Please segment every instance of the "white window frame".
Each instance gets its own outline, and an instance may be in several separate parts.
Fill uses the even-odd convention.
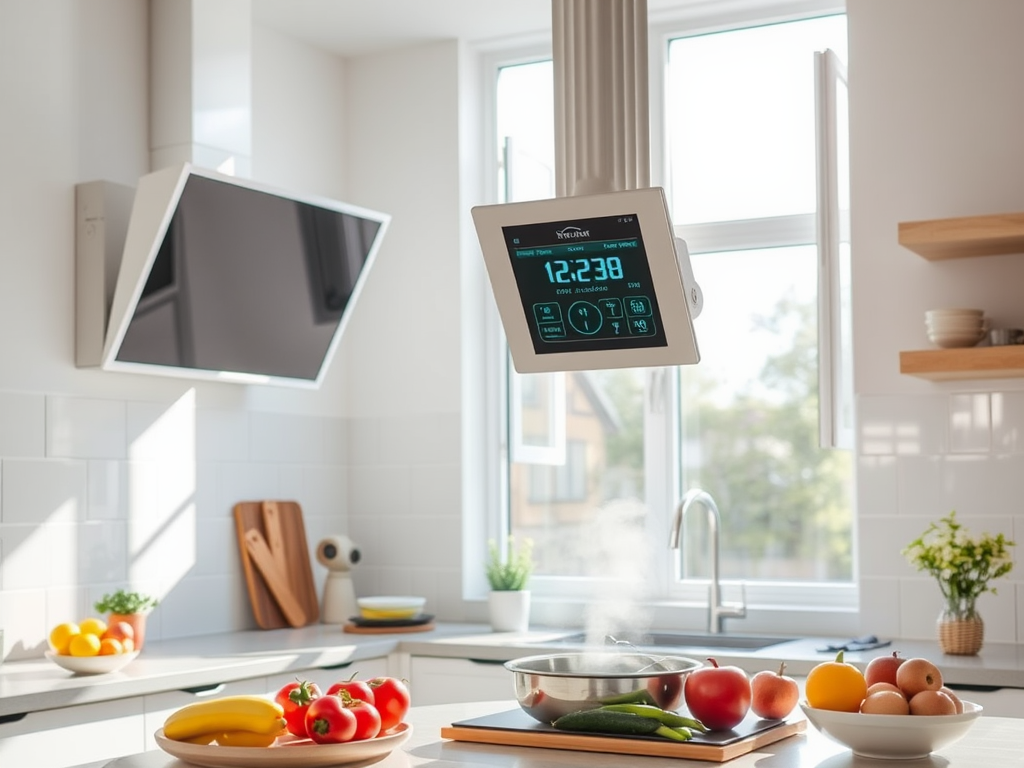
[[[679,467],[678,378],[672,369],[649,369],[645,407],[645,456],[666,456],[669,460],[646,468],[651,535],[665,535],[666,549],[656,554],[658,572],[667,576],[657,598],[649,606],[654,626],[702,627],[707,604],[707,582],[696,579],[673,585],[667,543],[671,516],[680,498],[669,467]],[[666,186],[664,93],[669,39],[846,12],[843,3],[832,0],[740,0],[723,13],[707,4],[660,15],[649,24],[652,185]],[[731,627],[732,631],[836,635],[858,632],[856,565],[852,584],[751,582],[742,585],[749,617]],[[765,220],[676,227],[677,233],[686,240],[691,253],[744,249],[755,243],[758,247],[815,244],[816,213]],[[488,432],[501,438],[487,443],[488,464],[503,468],[489,483],[487,530],[491,538],[503,539],[507,525],[507,474],[509,447],[509,425],[504,416],[507,407],[508,355],[495,306],[488,303],[489,359],[499,372],[502,393],[489,395],[487,400],[504,404],[490,411]],[[499,68],[551,58],[549,41],[535,41],[513,48],[485,51],[481,60],[486,92],[484,125],[489,199],[482,202],[497,202],[498,158],[495,141],[495,81]],[[603,588],[595,580],[534,576],[530,586],[535,595],[534,623],[558,625],[579,622],[585,613],[585,602]],[[740,599],[740,584],[726,580],[723,584],[726,600]]]

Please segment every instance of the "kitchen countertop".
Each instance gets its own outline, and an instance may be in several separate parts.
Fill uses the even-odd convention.
[[[565,629],[534,629],[526,633],[494,633],[485,625],[439,623],[435,629],[420,633],[367,635],[343,633],[340,626],[319,624],[295,629],[259,630],[148,642],[139,657],[118,673],[90,676],[72,675],[44,658],[0,663],[0,718],[29,712],[203,686],[300,670],[339,666],[396,652],[427,656],[476,659],[496,662],[556,650],[572,650],[556,641],[574,630]],[[1024,644],[986,644],[978,656],[948,656],[941,653],[936,642],[894,641],[889,647],[845,654],[844,659],[863,667],[873,657],[896,650],[905,658],[923,656],[936,662],[948,683],[963,685],[1024,688]],[[712,653],[720,664],[736,664],[752,671],[774,668],[785,661],[787,674],[801,676],[822,661],[835,656],[817,649],[837,639],[808,638],[786,641],[755,651],[688,648],[683,653],[700,659]]]
[[[519,747],[506,747],[444,740],[440,736],[441,728],[456,722],[507,710],[516,706],[512,701],[494,702],[439,705],[413,708],[406,719],[413,729],[410,739],[397,750],[375,765],[381,768],[413,768],[418,765],[437,768],[620,768],[625,763],[646,768],[678,768],[679,758],[633,757],[611,754]],[[1024,720],[983,716],[977,720],[963,739],[920,760],[898,762],[935,768],[976,768],[983,754],[986,768],[1018,768],[1022,765],[1020,746],[1024,741]],[[806,731],[736,758],[726,763],[732,768],[874,768],[889,762],[855,756],[850,750],[830,740],[808,723]],[[179,768],[183,763],[159,750],[81,766],[78,768]],[[723,763],[687,759],[686,766],[719,766]]]

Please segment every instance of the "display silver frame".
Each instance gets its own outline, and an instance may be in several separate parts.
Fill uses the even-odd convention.
[[[659,186],[594,195],[575,196],[473,207],[472,214],[490,282],[516,371],[526,373],[685,365],[699,363],[700,357],[685,285],[680,269],[673,230],[663,189]],[[667,342],[665,346],[608,350],[581,350],[540,353],[536,352],[503,232],[504,227],[635,213],[638,219]]]

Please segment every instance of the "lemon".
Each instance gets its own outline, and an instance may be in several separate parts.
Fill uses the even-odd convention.
[[[100,637],[107,631],[107,625],[103,620],[93,617],[85,619],[79,623],[79,628],[82,634],[93,634]]]
[[[89,633],[79,633],[71,638],[69,645],[69,652],[70,656],[83,657],[95,656],[99,654],[101,643],[100,639],[97,635]]]
[[[72,638],[80,633],[80,628],[77,624],[70,622],[66,622],[60,624],[53,628],[49,636],[49,643],[53,651],[60,655],[67,655],[69,652],[69,645]]]

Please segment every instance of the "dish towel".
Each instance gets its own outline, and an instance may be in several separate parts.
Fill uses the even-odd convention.
[[[831,644],[818,648],[818,652],[830,652],[837,653],[840,651],[847,651],[851,652],[862,651],[885,647],[891,644],[891,640],[881,640],[873,635],[868,635],[859,638],[855,638],[841,643]]]

